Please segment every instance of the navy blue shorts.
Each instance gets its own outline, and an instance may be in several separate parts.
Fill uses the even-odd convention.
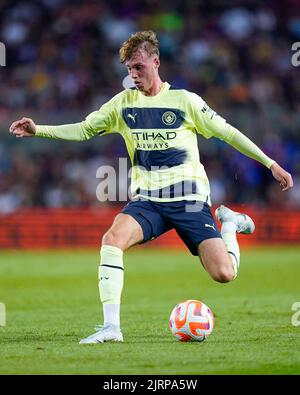
[[[161,202],[160,203],[147,200],[132,200],[123,208],[122,213],[130,215],[141,225],[144,237],[142,243],[152,240],[158,237],[169,230],[174,229],[189,249],[192,254],[198,256],[198,247],[201,242],[207,239],[214,238],[221,238],[221,236],[214,219],[211,213],[209,204],[197,201]]]

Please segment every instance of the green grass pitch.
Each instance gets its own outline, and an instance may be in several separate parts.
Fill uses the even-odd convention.
[[[95,324],[102,321],[98,292],[97,275],[99,256],[98,251],[61,251],[39,252],[9,251],[0,253],[0,301],[6,305],[6,326],[0,327],[0,374],[223,374],[300,374],[300,326],[292,326],[292,304],[300,300],[300,247],[259,248],[243,251],[238,278],[232,283],[220,284],[211,280],[198,261],[187,252],[161,251],[138,247],[125,254],[125,284],[123,292],[122,319],[124,343],[108,343],[96,345],[79,345],[77,341],[93,332]],[[186,299],[198,299],[209,305],[215,314],[215,328],[210,337],[202,343],[181,343],[171,335],[168,326],[169,315],[175,304]]]

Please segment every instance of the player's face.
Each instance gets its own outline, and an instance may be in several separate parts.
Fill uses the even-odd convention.
[[[158,75],[158,68],[160,63],[158,57],[154,55],[149,57],[149,55],[143,50],[137,50],[129,60],[125,63],[127,67],[129,75],[130,75],[137,89],[145,92],[149,92],[152,87],[154,82]]]

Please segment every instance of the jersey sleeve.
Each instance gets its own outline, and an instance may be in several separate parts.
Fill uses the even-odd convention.
[[[239,131],[240,130],[235,129],[234,133],[231,139],[228,143],[241,153],[261,163],[269,169],[275,161],[269,157],[254,143],[246,136]]]
[[[54,126],[42,125],[37,125],[36,132],[36,137],[42,137],[65,140],[78,141],[83,141],[92,138],[93,136],[111,133],[115,131],[116,123],[116,108],[114,105],[114,100],[113,99],[103,105],[100,109],[89,114],[84,121],[78,123]]]
[[[261,163],[267,167],[270,168],[275,161],[270,158],[254,143],[237,129],[228,123],[220,116],[209,107],[201,97],[195,94],[191,94],[190,100],[191,106],[191,117],[194,123],[194,125],[198,133],[202,134],[205,138],[216,137],[226,142],[243,154]]]
[[[111,133],[116,132],[117,123],[116,104],[116,100],[113,99],[103,105],[100,109],[91,113],[87,116],[85,121],[88,125],[89,128],[95,132],[95,134],[107,134]]]
[[[192,121],[197,132],[202,135],[206,138],[216,137],[222,140],[228,141],[231,139],[234,132],[232,126],[226,122],[226,120],[220,116],[208,106],[204,100],[201,97],[194,93],[189,93],[189,103],[188,105]]]

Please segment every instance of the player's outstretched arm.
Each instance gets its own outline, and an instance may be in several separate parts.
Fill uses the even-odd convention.
[[[196,130],[207,138],[209,138],[213,136],[225,141],[241,153],[259,162],[271,170],[273,176],[280,184],[282,191],[287,191],[293,187],[293,180],[291,174],[286,171],[273,160],[266,155],[259,147],[237,129],[230,125],[221,117],[211,109],[207,105],[201,98],[194,94],[190,94],[189,98],[192,110],[192,118],[194,121]],[[197,109],[202,107],[201,112]]]
[[[274,178],[279,182],[281,187],[282,187],[282,191],[287,191],[293,187],[293,180],[291,174],[286,171],[277,163],[266,155],[247,137],[237,130],[235,129],[228,143],[245,155],[258,161],[263,164],[270,169],[272,173]]]
[[[23,117],[23,118],[12,123],[12,124],[9,129],[10,132],[18,138],[21,137],[33,137],[36,133],[36,126],[33,120],[32,119]]]
[[[293,180],[291,174],[286,171],[280,166],[279,166],[276,162],[271,165],[270,169],[272,173],[274,178],[279,182],[281,187],[282,187],[282,191],[286,191],[293,187]]]
[[[108,102],[102,105],[100,109],[92,112],[82,121],[77,123],[58,125],[43,125],[35,124],[31,118],[23,118],[17,121],[13,122],[9,129],[11,133],[17,137],[30,137],[34,136],[36,137],[72,141],[85,141],[97,135],[102,134],[100,135],[116,132],[119,114],[119,112],[116,108],[118,103],[122,100],[122,96],[117,95]]]
[[[23,118],[19,120],[14,122],[13,122],[9,129],[11,133],[17,137],[43,137],[53,139],[67,140],[74,141],[82,141],[87,140],[99,132],[96,128],[91,127],[89,123],[85,121],[78,123],[63,125],[36,125],[31,118]],[[97,114],[97,110],[95,113]]]

